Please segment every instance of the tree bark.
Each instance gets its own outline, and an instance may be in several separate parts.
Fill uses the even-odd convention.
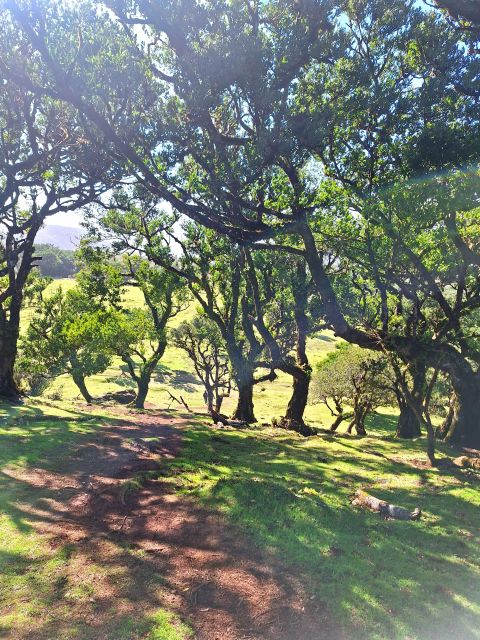
[[[366,436],[367,434],[365,427],[365,416],[362,416],[356,420],[354,424],[357,434],[362,436]]]
[[[14,368],[17,351],[17,337],[9,335],[5,335],[0,338],[0,397],[9,400],[14,400],[18,398],[20,393],[14,377]]]
[[[210,414],[214,407],[214,396],[212,387],[207,383],[209,382],[205,382],[204,387],[205,385],[204,397],[205,403],[207,407],[207,410]],[[215,408],[218,412],[219,410]]]
[[[480,448],[480,382],[478,374],[473,374],[468,378],[456,380],[452,378],[452,382],[455,392],[456,398],[454,402],[453,417],[449,431],[445,439],[449,442],[458,446],[465,446],[473,448]]]
[[[219,413],[221,411],[221,407],[223,402],[224,397],[225,396],[216,394],[215,403],[215,411]]]
[[[149,389],[150,377],[146,378],[139,377],[137,381],[137,393],[135,399],[133,403],[135,408],[140,409],[144,409],[145,401],[148,394]]]
[[[293,378],[293,391],[286,410],[285,418],[288,420],[293,420],[299,422],[303,422],[303,416],[307,404],[310,379],[309,375],[307,373],[303,373],[303,375],[298,375]]]
[[[238,420],[250,424],[257,422],[254,412],[253,395],[253,379],[250,381],[243,381],[238,384],[238,396],[237,405],[232,417],[234,420]]]
[[[295,302],[294,312],[296,329],[296,361],[295,366],[290,372],[293,378],[293,389],[283,421],[293,429],[305,436],[311,435],[315,432],[304,423],[304,414],[308,400],[311,369],[308,359],[306,348],[307,338],[309,331],[309,321],[306,311],[308,304],[308,283],[306,269],[306,264],[302,261],[297,261],[291,284],[292,295]]]
[[[421,428],[417,416],[409,404],[403,399],[399,399],[399,404],[400,412],[397,424],[396,437],[406,439],[412,439],[421,436]]]
[[[450,396],[449,401],[448,412],[443,422],[438,429],[438,438],[443,439],[441,440],[447,439],[451,431],[452,424],[453,424],[456,412],[458,408],[457,405],[457,401],[455,391]]]
[[[465,20],[471,22],[474,26],[480,27],[480,5],[474,0],[436,0],[437,5],[441,8],[446,10],[455,20]]]
[[[78,388],[81,394],[87,403],[92,403],[93,399],[88,390],[86,386],[85,379],[83,375],[79,374],[72,374],[73,381]]]
[[[364,419],[360,416],[354,416],[347,428],[346,433],[351,434],[354,428],[355,428],[357,435],[367,436],[367,433],[365,428]]]
[[[254,414],[253,391],[255,383],[254,372],[255,374],[255,368],[244,354],[239,344],[237,343],[233,334],[225,334],[225,345],[232,368],[233,375],[238,391],[238,397],[236,407],[231,419],[244,422],[250,424],[258,422]]]
[[[352,418],[347,428],[347,433],[351,434],[354,428],[355,428],[357,435],[361,435],[363,436],[367,435],[365,427],[365,420],[368,415],[370,411],[370,407],[356,400],[355,399]]]
[[[315,433],[309,426],[305,424],[303,416],[307,404],[310,379],[309,374],[304,372],[299,368],[297,374],[293,378],[293,392],[287,407],[285,415],[281,420],[281,426],[297,432],[304,436],[309,436]]]
[[[421,425],[418,419],[417,414],[410,405],[402,392],[401,386],[397,384],[397,396],[400,412],[397,424],[396,437],[400,438],[409,439],[415,438],[421,436]],[[425,384],[425,366],[417,364],[411,368],[413,381],[411,395],[413,400],[421,407],[423,403],[424,390]]]
[[[351,414],[347,414],[343,412],[336,416],[336,417],[334,421],[330,427],[330,431],[332,432],[336,432],[336,431],[342,422],[350,418],[351,418]]]
[[[7,319],[5,310],[0,309],[0,397],[9,400],[15,400],[21,395],[14,376],[14,370],[17,353],[19,330],[21,297],[17,296],[18,299],[12,300],[10,307],[10,317]]]
[[[352,502],[352,505],[370,509],[371,510],[379,513],[386,517],[402,520],[418,520],[421,516],[421,510],[417,508],[410,512],[409,510],[386,502],[366,493],[364,490],[356,490],[354,498]]]

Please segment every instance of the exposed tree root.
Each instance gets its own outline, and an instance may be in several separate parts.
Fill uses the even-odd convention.
[[[302,422],[284,417],[279,420],[276,419],[272,420],[272,426],[283,429],[297,432],[298,433],[305,437],[308,437],[317,434],[317,431],[302,421]]]
[[[230,419],[224,414],[219,413],[212,408],[209,412],[213,422],[216,424],[220,424],[223,426],[228,426],[240,428],[249,426],[245,421]]]
[[[476,469],[480,470],[480,458],[470,457],[464,455],[458,457],[453,460],[453,464],[458,467],[465,468]]]

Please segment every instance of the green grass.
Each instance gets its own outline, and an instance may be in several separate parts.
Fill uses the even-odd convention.
[[[103,584],[124,582],[126,591],[131,590],[132,568],[137,571],[135,557],[130,558],[125,550],[113,544],[105,556],[110,562],[102,563],[97,559],[94,546],[90,556],[86,556],[85,551],[72,544],[50,544],[48,537],[38,532],[38,524],[44,526],[60,506],[51,505],[49,489],[39,489],[17,472],[31,468],[55,470],[59,462],[68,457],[70,451],[99,428],[110,416],[100,409],[95,414],[83,413],[70,403],[30,402],[17,406],[0,403],[0,638],[41,638],[45,640],[119,640],[187,640],[192,633],[172,612],[157,608],[134,615],[117,615],[115,607],[98,628],[94,622],[97,616],[97,603],[104,601]],[[158,576],[145,575],[144,579],[154,584]]]
[[[363,439],[325,436],[307,439],[266,429],[217,432],[208,428],[195,427],[187,432],[181,458],[173,462],[176,473],[171,480],[181,492],[192,495],[207,505],[218,510],[253,539],[255,544],[281,558],[301,576],[318,602],[322,603],[349,638],[416,639],[479,638],[480,634],[479,508],[480,504],[479,482],[468,475],[443,475],[437,470],[414,468],[415,461],[424,460],[424,442],[401,443],[390,437],[394,421],[390,415],[376,417],[371,436]],[[419,522],[384,521],[376,514],[357,510],[350,505],[351,495],[360,487],[391,502],[412,508],[420,506],[424,515]]]
[[[479,478],[467,472],[445,473],[425,467],[425,441],[399,442],[393,438],[396,416],[393,409],[385,409],[370,420],[367,438],[323,435],[307,439],[264,426],[283,413],[291,390],[291,379],[281,373],[276,381],[255,387],[255,411],[261,427],[238,431],[220,431],[202,426],[202,419],[192,419],[180,457],[173,461],[170,481],[177,490],[220,512],[258,546],[290,566],[349,639],[435,640],[480,638]],[[129,583],[129,563],[100,565],[69,547],[52,550],[46,538],[37,534],[35,509],[24,507],[35,504],[35,489],[16,482],[10,470],[20,466],[54,467],[59,456],[67,455],[70,447],[100,427],[105,416],[100,408],[86,416],[73,402],[79,395],[70,378],[62,377],[52,384],[41,400],[18,407],[5,407],[0,412],[0,525],[1,599],[0,637],[27,627],[36,616],[45,620],[45,638],[95,640],[95,632],[81,616],[68,622],[72,608],[87,608],[97,596],[99,576]],[[202,390],[184,353],[169,346],[155,376],[148,401],[163,409],[169,402],[168,390],[185,398],[192,408],[203,409]],[[102,628],[102,637],[111,640],[184,640],[191,632],[163,609],[147,615],[113,615]],[[377,514],[356,510],[349,502],[356,488],[364,488],[379,497],[410,508],[421,507],[424,517],[418,522],[383,521]],[[93,394],[97,396],[132,385],[118,361],[108,371],[87,381]],[[335,347],[336,339],[327,332],[309,342],[309,357],[313,365]],[[306,420],[316,426],[326,426],[332,421],[325,406],[308,406]],[[137,289],[126,292],[126,302],[133,306],[141,303]],[[194,304],[172,322],[172,326],[195,313]],[[139,478],[125,482],[125,491],[136,490]],[[234,394],[225,401],[224,410],[229,413],[235,402]],[[146,580],[161,580],[161,576],[146,576]]]
[[[349,638],[441,640],[454,637],[466,639],[479,637],[480,604],[478,479],[462,470],[452,475],[418,466],[425,461],[424,440],[401,444],[392,437],[396,416],[385,412],[371,419],[368,438],[323,435],[305,440],[290,433],[264,428],[222,432],[203,426],[197,418],[186,432],[182,455],[173,462],[170,481],[179,492],[187,494],[223,514],[259,546],[288,564]],[[123,562],[99,563],[93,555],[86,560],[76,547],[68,545],[52,548],[46,537],[36,531],[37,520],[45,516],[36,512],[45,508],[34,488],[18,482],[12,472],[18,467],[52,468],[77,443],[87,437],[108,418],[99,407],[95,415],[81,413],[76,407],[65,402],[3,407],[0,413],[0,512],[0,591],[1,597],[0,637],[16,638],[15,631],[29,629],[33,619],[43,621],[44,638],[95,640],[99,632],[81,617],[98,597],[98,580],[130,581],[131,571],[123,556],[134,552],[115,548]],[[100,629],[107,640],[185,640],[191,632],[163,608],[155,613],[112,615]],[[383,521],[378,515],[356,510],[349,504],[352,493],[360,487],[397,504],[424,510],[420,522]],[[146,581],[161,580],[161,576],[145,576]]]

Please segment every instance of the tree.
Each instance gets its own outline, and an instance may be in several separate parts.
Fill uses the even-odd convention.
[[[311,290],[311,282],[307,275],[303,261],[291,259],[281,268],[275,267],[275,259],[266,252],[255,262],[249,253],[227,238],[220,238],[213,232],[190,222],[183,222],[181,234],[178,229],[178,219],[159,210],[155,199],[138,189],[133,193],[117,193],[109,213],[93,220],[100,233],[120,250],[141,251],[153,262],[175,273],[185,281],[193,297],[201,306],[203,312],[218,328],[231,362],[233,376],[239,391],[238,403],[233,418],[249,422],[255,421],[253,409],[253,387],[260,382],[274,379],[274,369],[278,368],[292,375],[294,382],[293,394],[285,417],[285,424],[307,434],[312,432],[304,423],[303,415],[307,400],[310,371],[306,354],[306,338],[310,330],[310,322],[307,315]],[[179,256],[175,263],[170,259],[168,242],[176,245]],[[256,368],[270,369],[269,373],[255,377]],[[296,350],[296,364],[289,354],[294,346]],[[262,285],[260,291],[258,277]]]
[[[280,421],[280,426],[297,431],[306,437],[315,432],[304,422],[303,416],[307,404],[311,370],[306,351],[306,342],[311,325],[308,315],[309,297],[309,283],[304,262],[297,259],[285,260],[281,267],[276,269],[270,255],[262,255],[258,253],[254,256],[246,249],[246,262],[249,282],[255,309],[254,323],[255,327],[265,343],[269,353],[272,368],[281,370],[293,377],[293,389],[285,415]],[[290,353],[295,348],[295,357]]]
[[[165,269],[153,266],[146,260],[137,255],[123,255],[121,259],[113,260],[112,250],[101,246],[92,246],[91,236],[82,243],[78,258],[83,267],[77,276],[82,289],[89,298],[110,306],[112,310],[109,320],[109,333],[108,348],[111,353],[120,356],[127,367],[128,373],[138,387],[133,405],[142,410],[148,393],[151,378],[158,363],[164,354],[167,344],[167,322],[184,308],[185,299],[181,280],[177,275]],[[126,285],[140,289],[145,306],[145,309],[128,309],[122,301],[121,294]]]
[[[439,366],[450,375],[461,397],[479,397],[476,373],[468,360],[443,336],[442,344],[431,339],[380,328],[373,332],[351,319],[343,307],[323,259],[331,239],[316,229],[324,214],[317,197],[319,184],[329,180],[359,217],[365,217],[372,203],[390,183],[479,160],[477,61],[464,31],[457,31],[436,11],[398,0],[356,0],[352,2],[260,3],[248,11],[240,4],[222,6],[194,2],[172,2],[153,12],[149,2],[139,0],[134,7],[113,1],[109,4],[129,34],[132,47],[149,70],[149,87],[157,96],[154,109],[144,112],[143,130],[149,131],[149,148],[132,144],[94,96],[98,90],[94,76],[88,88],[78,80],[85,57],[67,71],[48,46],[34,15],[10,2],[11,10],[47,67],[55,72],[55,89],[91,121],[116,154],[132,165],[144,186],[185,215],[240,242],[274,250],[303,252],[329,325],[344,340],[375,350],[387,348],[405,361],[422,360],[431,367]],[[460,420],[459,437],[473,445],[480,436],[471,411]],[[288,237],[291,244],[272,247],[272,238]],[[414,269],[419,269],[414,250],[410,257]],[[469,253],[469,268],[479,259]],[[85,90],[81,96],[75,86],[80,82]],[[143,83],[131,76],[132,87]],[[431,289],[434,304],[441,304]],[[376,279],[372,266],[368,277]]]
[[[435,456],[435,430],[432,423],[430,413],[430,405],[433,392],[437,380],[438,370],[434,370],[424,397],[419,400],[418,397],[414,397],[411,392],[406,383],[406,372],[408,369],[409,364],[402,370],[399,361],[389,353],[388,358],[391,366],[395,373],[395,378],[397,383],[402,389],[403,396],[419,422],[425,425],[427,432],[427,455],[432,466],[436,466],[437,462]]]
[[[380,354],[370,353],[355,346],[342,344],[334,351],[329,354],[317,367],[312,380],[312,402],[323,402],[335,418],[330,428],[333,433],[343,421],[350,420],[347,430],[349,434],[354,427],[358,435],[366,435],[365,424],[367,417],[380,406],[390,405],[393,398],[391,377],[392,373],[388,371],[388,360]]]
[[[177,327],[171,330],[169,335],[173,345],[185,351],[192,362],[195,370],[204,387],[207,408],[209,412],[219,413],[224,398],[230,396],[231,386],[231,380],[228,357],[218,327],[204,315],[196,315],[191,322],[184,321]]]
[[[43,276],[54,278],[64,278],[72,276],[76,273],[77,269],[75,263],[73,250],[63,250],[50,244],[35,244],[35,250],[39,263],[37,268]]]
[[[39,88],[49,73],[36,66],[34,50],[12,21],[8,13],[2,9],[0,21],[0,81],[2,88],[0,96],[0,397],[13,399],[19,395],[13,374],[19,335],[20,317],[26,283],[35,261],[35,237],[47,216],[80,208],[98,198],[117,179],[109,157],[89,143],[76,110],[66,103],[55,99],[52,93]]]
[[[255,385],[274,378],[275,374],[265,356],[265,344],[257,335],[252,318],[253,304],[247,292],[245,274],[245,257],[240,247],[228,238],[220,237],[214,232],[189,221],[179,221],[177,216],[167,214],[159,208],[156,198],[140,188],[132,192],[117,193],[108,213],[95,218],[92,223],[99,231],[100,236],[108,238],[119,251],[141,252],[153,264],[176,275],[185,283],[192,297],[200,306],[204,314],[219,328],[231,365],[233,378],[238,390],[238,401],[232,418],[249,423],[256,422],[253,403],[253,389]],[[257,368],[270,369],[268,373],[259,376],[255,375]],[[176,248],[177,260],[172,259],[172,246]]]
[[[463,28],[476,32],[480,35],[480,7],[476,1],[477,0],[436,0],[438,6],[448,12],[452,19],[460,22]]]
[[[426,388],[425,375],[429,368],[442,370],[450,377],[459,397],[456,435],[458,439],[473,442],[478,435],[474,407],[479,377],[478,369],[480,360],[474,320],[479,304],[479,269],[473,254],[478,250],[479,240],[475,221],[479,213],[476,207],[478,174],[473,172],[461,172],[400,184],[387,190],[366,208],[354,210],[350,201],[341,209],[338,196],[328,203],[328,195],[324,202],[324,217],[319,226],[336,258],[331,274],[337,296],[349,321],[363,326],[382,343],[399,352],[400,359],[409,364],[409,378],[413,385],[413,395],[421,405]],[[418,434],[419,424],[405,400],[399,397],[401,411],[399,425],[404,437]]]
[[[31,382],[39,378],[50,379],[63,374],[69,374],[85,400],[90,403],[93,399],[86,385],[86,378],[104,371],[110,365],[111,357],[107,348],[107,337],[105,327],[111,326],[109,313],[98,306],[92,305],[92,300],[88,298],[77,288],[64,292],[60,286],[53,294],[41,300],[33,317],[25,335],[21,340],[20,360],[18,366],[22,377]]]
[[[425,397],[426,375],[425,367],[413,362],[409,371],[401,372],[398,370],[396,374],[402,376],[395,382],[395,393],[399,410],[399,415],[396,432],[396,436],[400,438],[411,439],[421,435],[421,423],[418,418],[417,413],[412,406],[412,402],[417,407],[421,406]],[[406,387],[408,391],[408,397],[404,391]]]

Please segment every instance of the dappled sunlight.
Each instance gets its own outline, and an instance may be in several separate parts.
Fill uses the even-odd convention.
[[[480,0],[76,0],[0,0],[0,638],[19,640],[480,640]]]
[[[256,543],[285,558],[307,575],[313,595],[336,609],[340,620],[351,619],[361,637],[409,636],[426,638],[475,637],[476,621],[480,611],[480,592],[472,587],[480,582],[478,567],[478,481],[461,474],[443,474],[435,469],[413,468],[409,460],[423,453],[424,442],[405,443],[379,438],[336,437],[325,440],[320,436],[306,440],[275,433],[267,429],[252,434],[248,432],[223,432],[220,437],[210,430],[192,430],[186,435],[184,455],[173,466],[182,473],[172,480],[180,491],[197,495],[208,504],[219,509],[251,535]],[[418,505],[424,513],[419,523],[381,520],[379,515],[358,511],[350,505],[350,497],[358,487],[366,488],[376,496],[412,509]],[[435,610],[435,626],[430,620]]]
[[[1,618],[4,630],[16,625],[18,638],[42,638],[57,634],[81,633],[82,638],[95,640],[99,633],[111,640],[139,638],[165,623],[172,640],[186,638],[190,632],[177,619],[187,620],[194,613],[197,636],[209,640],[211,625],[222,625],[227,629],[270,629],[266,637],[289,638],[293,628],[308,628],[318,622],[303,613],[305,593],[297,578],[257,551],[234,529],[229,529],[215,514],[171,493],[172,481],[180,480],[167,461],[178,451],[179,435],[169,424],[183,425],[179,413],[146,411],[138,415],[125,409],[117,416],[97,416],[95,428],[84,434],[81,421],[92,414],[80,414],[75,440],[57,442],[58,434],[51,432],[49,442],[55,466],[43,459],[41,449],[28,465],[5,467],[0,479],[4,532],[10,542],[1,540],[8,570],[2,578],[2,587],[11,587],[6,603],[9,613]],[[326,637],[337,637],[321,607],[316,609],[318,620],[323,620]],[[28,615],[18,607],[27,600]],[[66,433],[73,428],[67,420],[63,422]],[[39,425],[25,425],[26,432]],[[34,631],[31,625],[32,617],[37,619]],[[47,430],[49,421],[39,424]]]

